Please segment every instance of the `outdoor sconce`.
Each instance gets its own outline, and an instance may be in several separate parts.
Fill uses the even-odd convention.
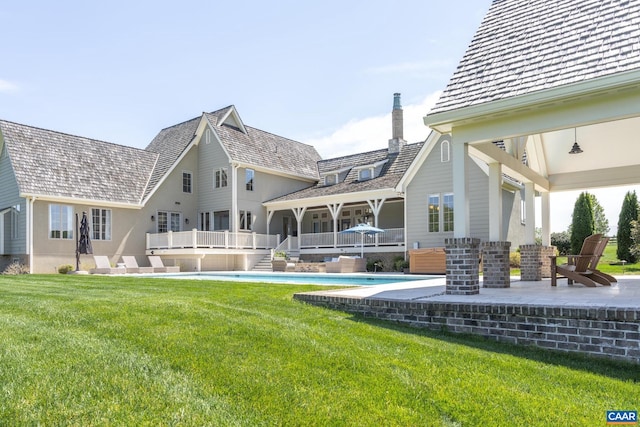
[[[155,220],[155,216],[153,215],[151,215],[151,221],[154,222]]]
[[[189,224],[189,219],[187,218],[185,218],[185,223],[188,224]]]

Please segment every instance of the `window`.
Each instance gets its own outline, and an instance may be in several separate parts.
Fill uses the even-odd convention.
[[[372,170],[370,169],[361,169],[358,174],[358,180],[361,181],[367,180],[372,178]]]
[[[217,188],[227,187],[227,169],[225,168],[219,168],[221,169],[215,171],[214,183],[214,187]]]
[[[73,229],[74,231],[73,222],[73,210],[71,206],[67,206],[54,204],[50,204],[49,223],[49,237],[52,239],[74,239]]]
[[[447,140],[441,142],[441,162],[449,162],[450,160],[450,142]]]
[[[11,217],[10,215],[11,225],[11,239],[16,241],[19,237],[19,209],[18,211],[19,205],[16,205],[11,211]]]
[[[211,227],[211,223],[210,218],[211,220],[210,212],[201,212],[200,215],[199,221],[199,226],[200,230],[205,231],[212,231]]]
[[[223,230],[229,230],[229,210],[223,211],[217,211],[213,213],[214,223],[214,231]]]
[[[177,212],[158,211],[157,222],[158,232],[162,233],[170,231],[175,231],[173,232],[181,231],[180,227],[181,223],[181,214]]]
[[[329,174],[324,177],[324,181],[325,185],[335,185],[337,182],[337,175],[335,174]]]
[[[440,195],[429,195],[428,200],[428,232],[439,232],[440,230],[439,224],[440,220]]]
[[[252,230],[252,215],[250,211],[248,211],[240,210],[240,229],[248,231]]]
[[[192,193],[192,174],[191,172],[183,171],[182,176],[183,193]]]
[[[254,189],[254,174],[255,176],[254,170],[250,169],[246,169],[245,172],[245,176],[246,190],[249,191],[253,191]]]
[[[110,209],[105,209],[93,208],[91,211],[91,215],[92,233],[91,238],[94,240],[111,240],[111,223],[112,213]]]
[[[206,129],[205,132],[205,144],[210,144],[211,142],[211,131],[210,129]]]
[[[454,231],[454,197],[453,193],[443,194],[443,231],[448,232]]]

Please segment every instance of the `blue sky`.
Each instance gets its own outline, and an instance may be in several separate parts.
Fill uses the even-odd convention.
[[[337,1],[311,2],[287,1],[117,1],[106,2],[65,1],[0,2],[3,33],[0,74],[0,119],[136,147],[144,148],[161,129],[234,103],[243,121],[251,126],[314,145],[324,158],[384,147],[391,135],[390,114],[393,92],[401,92],[405,116],[405,137],[410,143],[425,139],[429,131],[421,120],[447,83],[492,0],[402,1]],[[576,196],[552,197],[552,229],[561,230],[568,224],[565,205],[569,201],[569,218]],[[617,213],[606,211],[611,224],[617,223]],[[609,203],[619,210],[623,195]]]

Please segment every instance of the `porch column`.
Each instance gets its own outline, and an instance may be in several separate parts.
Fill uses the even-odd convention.
[[[267,210],[267,220],[266,227],[267,235],[270,235],[270,223],[275,212],[276,211],[271,210]]]
[[[379,228],[378,221],[378,217],[383,205],[386,200],[386,197],[381,199],[366,200],[372,210],[374,217],[374,227]],[[375,239],[375,246],[378,246],[379,239],[379,235],[376,233],[374,237]]]
[[[302,220],[306,211],[307,207],[302,207],[304,208],[292,208],[292,210],[297,221],[298,239],[298,247],[297,249],[299,250],[301,245],[302,227]]]
[[[326,205],[332,217],[333,223],[333,247],[337,249],[337,238],[338,218],[344,203],[338,204],[332,204]]]
[[[452,161],[454,204],[454,238],[463,238],[470,235],[469,220],[469,190],[467,180],[467,173],[466,166],[468,155],[468,144],[464,142],[456,142],[455,137],[452,146]]]
[[[489,210],[491,214],[489,218],[489,240],[495,242],[503,240],[502,223],[502,165],[498,162],[489,164]]]
[[[509,258],[511,242],[505,241],[492,241],[482,243],[483,287],[490,288],[506,288],[510,287],[510,260]]]
[[[479,294],[479,249],[480,239],[467,237],[465,238],[445,238],[446,262],[446,294],[457,295],[470,295]]]
[[[542,246],[551,246],[550,237],[551,232],[550,225],[550,192],[541,192],[541,217],[542,239]]]
[[[525,196],[525,244],[535,244],[535,191],[533,182],[524,182]]]
[[[544,246],[533,244],[520,245],[521,265],[521,281],[539,281],[543,278],[551,276],[551,263],[550,256],[555,255],[556,247],[554,246]]]

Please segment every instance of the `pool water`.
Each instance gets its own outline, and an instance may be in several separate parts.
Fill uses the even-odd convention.
[[[183,273],[158,276],[157,277],[182,279],[203,280],[212,280],[246,282],[286,283],[291,284],[341,285],[356,286],[371,286],[395,283],[404,283],[421,280],[426,280],[439,278],[442,276],[416,275],[388,274],[381,273],[375,274],[357,273],[359,274],[305,273],[263,273],[241,272],[202,272],[198,273]]]

